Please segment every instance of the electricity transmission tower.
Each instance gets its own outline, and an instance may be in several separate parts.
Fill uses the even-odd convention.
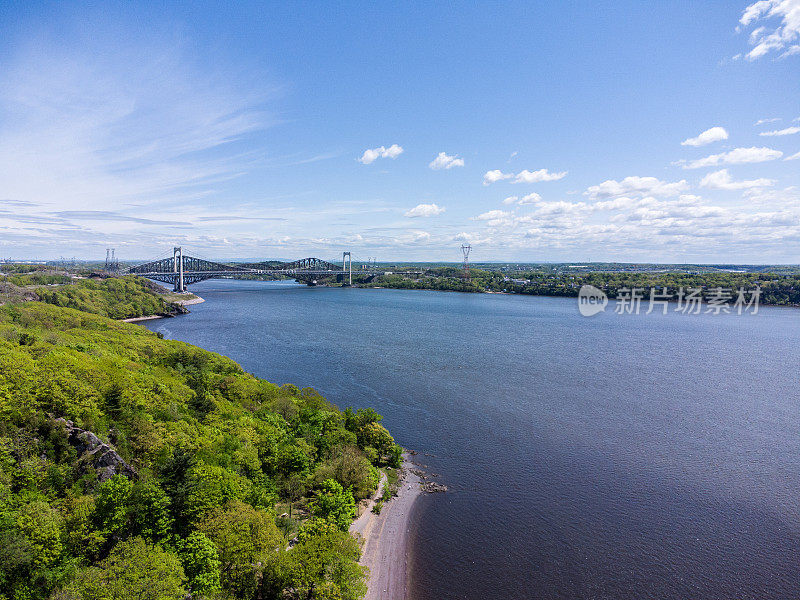
[[[119,263],[115,256],[115,249],[111,248],[107,248],[106,250],[105,271],[110,272],[119,271]]]
[[[462,244],[461,248],[463,256],[463,266],[465,279],[470,279],[469,270],[469,254],[471,250],[471,245],[467,244]]]

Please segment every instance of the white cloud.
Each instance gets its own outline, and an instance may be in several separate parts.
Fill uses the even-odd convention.
[[[567,175],[567,171],[551,173],[546,169],[541,169],[534,171],[524,170],[516,174],[512,173],[505,173],[500,170],[492,170],[485,173],[483,180],[483,185],[489,185],[498,181],[509,179],[513,179],[512,183],[534,183],[559,180],[563,178]]]
[[[519,205],[526,205],[538,203],[542,200],[541,196],[537,193],[533,192],[519,199],[517,203]]]
[[[593,199],[630,195],[648,195],[665,197],[676,196],[689,187],[686,179],[675,182],[666,182],[653,177],[628,176],[621,181],[611,180],[605,181],[598,185],[589,187],[584,194]]]
[[[563,172],[551,173],[546,169],[541,169],[532,172],[527,170],[524,170],[518,173],[512,183],[533,183],[560,180],[567,175],[566,171]]]
[[[503,200],[503,204],[510,205],[516,204],[521,206],[535,204],[542,201],[541,196],[537,193],[533,192],[520,198],[521,197],[516,196],[512,196],[508,197]]]
[[[387,158],[394,159],[398,156],[403,153],[404,150],[400,145],[394,144],[389,147],[382,146],[375,148],[365,150],[362,156],[358,160],[363,164],[367,165],[372,163],[379,158]]]
[[[492,210],[483,213],[473,218],[473,220],[481,221],[485,221],[489,227],[507,226],[512,224],[515,218],[514,214],[512,212],[500,210]]]
[[[497,169],[495,170],[491,170],[486,172],[483,177],[483,185],[486,186],[501,180],[513,178],[515,174],[511,173],[503,173],[501,170]]]
[[[780,19],[780,24],[776,26],[774,21],[760,26],[751,32],[748,42],[754,47],[746,54],[747,60],[754,61],[770,53],[784,51],[778,58],[783,58],[800,52],[800,0],[759,0],[746,7],[740,19],[741,26],[746,27],[756,23],[774,19]]]
[[[506,211],[496,209],[489,211],[485,212],[474,218],[477,220],[488,220],[506,217],[510,217],[513,213]]]
[[[445,212],[445,208],[441,207],[434,203],[430,204],[419,204],[415,207],[405,212],[404,216],[409,218],[428,217],[439,215]]]
[[[796,160],[800,159],[800,152],[794,154],[789,156],[784,159],[785,161]]]
[[[741,164],[765,162],[782,158],[783,152],[765,147],[751,147],[749,148],[737,148],[728,152],[712,155],[699,159],[691,161],[681,161],[675,164],[681,164],[684,169],[690,169],[729,164]]]
[[[694,138],[689,138],[680,143],[684,146],[691,146],[696,147],[706,145],[714,142],[728,139],[728,132],[722,127],[716,126],[704,131]]]
[[[727,169],[723,169],[708,174],[700,181],[700,186],[713,189],[732,190],[738,190],[762,187],[768,187],[775,184],[775,180],[763,178],[752,180],[734,181],[731,177]]]
[[[760,136],[782,136],[791,135],[795,134],[800,133],[800,126],[794,126],[779,130],[775,130],[764,132],[759,133]]]
[[[763,118],[755,122],[754,126],[759,126],[765,124],[777,122],[781,120],[781,118]]]
[[[464,159],[448,155],[444,152],[439,152],[435,159],[429,164],[429,167],[434,170],[449,169],[455,167],[464,167]]]

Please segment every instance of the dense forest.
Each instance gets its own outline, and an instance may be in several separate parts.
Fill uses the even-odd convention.
[[[741,272],[708,272],[704,273],[656,272],[603,272],[599,271],[558,273],[537,271],[507,272],[471,269],[469,280],[465,278],[462,270],[451,267],[442,267],[429,270],[426,275],[418,279],[410,279],[397,275],[387,275],[359,284],[368,287],[386,287],[409,289],[447,290],[469,292],[484,292],[488,291],[539,295],[576,297],[582,285],[592,285],[604,291],[612,298],[616,298],[621,290],[635,288],[648,290],[655,288],[660,291],[667,287],[667,293],[677,298],[678,289],[701,288],[705,297],[720,288],[735,292],[741,288],[749,292],[757,287],[761,289],[761,304],[800,306],[800,274],[783,275],[771,273]]]
[[[366,569],[358,565],[359,545],[347,532],[357,501],[376,490],[381,469],[399,465],[401,450],[373,410],[340,411],[312,389],[275,385],[250,375],[230,359],[180,342],[165,340],[144,328],[54,304],[76,304],[97,312],[114,313],[93,301],[89,284],[74,295],[58,290],[51,305],[39,302],[13,303],[0,307],[0,600],[141,600],[222,599],[358,599],[365,590]],[[97,283],[104,290],[135,285],[123,279]]]
[[[41,301],[58,306],[67,307],[116,319],[136,317],[159,314],[174,314],[180,309],[165,300],[162,296],[154,291],[154,284],[136,276],[129,276],[96,280],[85,279],[77,281],[71,285],[48,287],[40,287],[35,290]]]
[[[166,300],[162,293],[163,289],[148,280],[131,275],[123,277],[112,277],[104,279],[72,279],[68,275],[33,271],[23,274],[8,274],[0,282],[0,301],[37,300],[58,306],[67,307],[115,319],[120,319],[153,315],[173,315],[182,312],[182,308],[175,304]]]

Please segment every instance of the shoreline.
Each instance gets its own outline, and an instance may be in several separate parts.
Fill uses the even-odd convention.
[[[205,302],[204,298],[200,297],[195,294],[195,298],[174,301],[174,303],[182,306],[186,306],[198,304]]]
[[[409,592],[408,580],[410,569],[409,559],[410,545],[411,512],[416,500],[422,495],[421,478],[411,470],[418,468],[411,463],[409,454],[403,453],[403,475],[397,496],[384,505],[379,516],[371,512],[376,498],[380,497],[385,481],[385,475],[381,480],[376,495],[368,502],[364,512],[351,524],[349,532],[354,535],[363,539],[362,553],[359,563],[368,567],[370,571],[364,600],[407,600]]]
[[[173,315],[155,314],[157,315],[149,315],[138,317],[134,317],[120,320],[121,322],[132,323],[165,318],[175,316]],[[189,299],[172,301],[173,304],[177,304],[181,306],[188,306],[198,304],[205,302],[204,298],[194,295],[195,297]]]

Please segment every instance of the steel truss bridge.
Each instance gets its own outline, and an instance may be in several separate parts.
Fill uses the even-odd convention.
[[[284,263],[278,263],[267,261],[261,263],[231,264],[216,262],[183,254],[180,246],[173,249],[173,256],[148,262],[123,270],[122,274],[134,274],[150,279],[173,285],[173,289],[178,292],[186,292],[186,286],[204,280],[220,278],[249,278],[254,275],[264,275],[288,277],[309,285],[315,285],[318,280],[325,277],[336,277],[338,282],[352,284],[353,267],[350,252],[343,252],[342,266],[318,258],[310,257]],[[415,271],[390,272],[373,268],[356,269],[356,274],[372,278],[384,274],[417,275],[422,273]]]

